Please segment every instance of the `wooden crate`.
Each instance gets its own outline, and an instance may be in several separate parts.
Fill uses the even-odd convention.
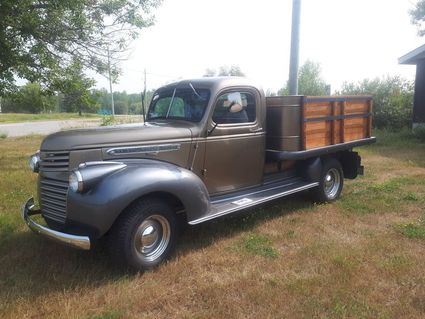
[[[305,97],[303,102],[302,111],[302,128],[301,132],[302,140],[302,149],[306,150],[321,147],[358,140],[371,137],[372,115],[372,96],[341,96],[339,97]]]

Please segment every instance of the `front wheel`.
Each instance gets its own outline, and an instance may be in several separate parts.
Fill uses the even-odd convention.
[[[131,206],[122,214],[111,229],[109,245],[112,257],[119,263],[124,263],[134,269],[139,270],[146,270],[151,269],[157,266],[169,257],[175,246],[178,230],[175,213],[171,207],[162,201],[155,199],[142,199]]]
[[[313,189],[313,195],[316,201],[321,202],[332,202],[336,200],[340,196],[343,186],[344,180],[343,171],[341,165],[338,160],[332,158],[324,159],[323,163],[319,186]]]

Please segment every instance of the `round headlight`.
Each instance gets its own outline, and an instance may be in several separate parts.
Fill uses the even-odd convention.
[[[83,182],[81,173],[77,170],[73,171],[72,171],[69,176],[69,186],[72,191],[77,192],[82,192],[83,188]]]
[[[32,171],[36,173],[39,172],[40,162],[40,156],[38,151],[37,153],[33,154],[30,158],[29,165]]]

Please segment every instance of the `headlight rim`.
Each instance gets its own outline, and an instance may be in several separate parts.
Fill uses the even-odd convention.
[[[71,172],[69,176],[69,187],[73,192],[77,192],[79,193],[83,192],[84,186],[84,184],[81,172],[77,169],[72,171]],[[71,181],[71,177],[74,176],[75,176],[75,180],[77,184],[76,188],[75,185],[76,184],[71,184],[75,181]]]
[[[38,149],[38,151],[31,155],[29,161],[29,165],[32,172],[37,173],[39,172],[41,159],[40,156],[40,152]]]

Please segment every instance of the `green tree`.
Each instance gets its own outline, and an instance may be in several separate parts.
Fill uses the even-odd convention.
[[[319,63],[312,61],[308,60],[300,67],[298,75],[298,91],[300,95],[307,95],[314,96],[327,95],[326,84],[323,78],[321,71],[321,67]],[[278,91],[278,95],[288,95],[289,93],[288,82],[286,86]]]
[[[215,69],[211,68],[207,68],[203,77],[226,76],[234,76],[245,77],[245,75],[242,71],[240,67],[237,65],[233,65],[229,66],[223,65],[225,66],[220,66],[219,69],[218,74]]]
[[[374,126],[380,128],[385,128],[393,130],[398,130],[404,127],[410,126],[412,120],[413,100],[414,87],[413,82],[404,79],[398,76],[378,78],[372,80],[368,79],[363,80],[357,83],[344,83],[339,94],[350,95],[356,95],[363,94],[373,95],[374,101],[373,108],[374,122]]]
[[[245,77],[245,75],[241,70],[241,68],[237,65],[231,65],[230,67],[228,66],[222,66],[219,68],[219,72],[218,75],[221,76],[236,76]]]
[[[3,102],[2,108],[2,112],[9,113],[9,112],[18,113],[43,113],[54,111],[57,105],[57,97],[50,94],[44,90],[42,88],[39,83],[28,83],[21,87],[18,91],[8,95]]]
[[[425,0],[419,0],[416,4],[414,8],[409,12],[411,16],[411,19],[412,23],[418,27],[418,35],[423,36],[425,35]]]
[[[72,64],[75,58],[85,66],[98,72],[105,72],[107,63],[107,46],[113,54],[125,51],[130,43],[138,36],[139,30],[153,24],[152,8],[158,6],[161,0],[20,0],[1,0],[0,8],[0,95],[16,88],[15,81],[16,77],[39,83],[44,86],[50,87],[52,78]]]
[[[78,59],[74,59],[71,65],[68,66],[60,76],[61,77],[55,79],[53,83],[54,87],[58,89],[64,96],[62,103],[63,109],[67,112],[78,112],[80,116],[83,111],[90,112],[94,112],[96,109],[96,102],[91,95],[90,88],[95,84],[94,80],[85,76],[83,72],[83,65]]]

